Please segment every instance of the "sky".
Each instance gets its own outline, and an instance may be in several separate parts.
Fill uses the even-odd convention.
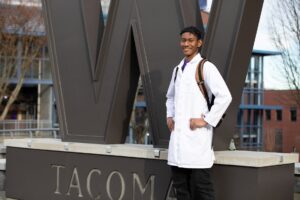
[[[255,41],[253,49],[257,50],[278,51],[273,44],[271,37],[271,32],[268,25],[272,12],[272,3],[274,3],[274,0],[264,0],[264,2],[258,27]],[[279,68],[281,64],[280,60],[280,56],[266,56],[264,59],[264,88],[267,89],[289,89],[289,88],[285,79],[282,75],[282,73]],[[211,9],[212,0],[207,0],[207,11]]]
[[[273,3],[276,1],[272,0],[264,0],[264,3],[259,24],[258,28],[255,42],[254,47],[254,49],[266,50],[271,51],[278,51],[278,50],[274,45],[272,39],[271,40],[272,33],[269,27],[269,23],[270,19],[272,16],[272,9]],[[264,88],[267,89],[289,89],[289,87],[286,80],[282,75],[282,70],[281,72],[280,67],[282,64],[280,60],[280,56],[266,56],[264,59]]]

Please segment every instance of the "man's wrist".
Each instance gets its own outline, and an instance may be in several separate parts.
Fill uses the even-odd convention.
[[[206,125],[204,126],[209,125],[211,124],[207,121],[206,120],[204,115],[203,120],[205,124]]]

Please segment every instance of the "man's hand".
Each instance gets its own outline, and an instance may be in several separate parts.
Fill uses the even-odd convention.
[[[195,130],[196,128],[200,128],[205,127],[208,123],[203,119],[203,115],[201,118],[191,118],[190,121],[190,126],[191,130]]]
[[[167,125],[171,133],[174,129],[174,121],[172,117],[168,117],[167,120]]]

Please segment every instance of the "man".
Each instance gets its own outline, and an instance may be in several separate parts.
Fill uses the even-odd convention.
[[[180,32],[181,40],[180,44],[185,58],[174,68],[172,78],[168,89],[166,105],[167,109],[167,124],[171,133],[168,154],[168,163],[171,167],[173,183],[178,200],[214,200],[214,194],[210,171],[214,161],[214,153],[212,147],[213,128],[217,125],[230,103],[232,99],[231,95],[222,77],[212,62],[206,61],[203,66],[203,75],[204,83],[208,93],[209,98],[212,99],[212,93],[215,97],[214,103],[209,111],[206,99],[200,90],[195,77],[197,72],[197,67],[202,58],[199,52],[202,44],[203,35],[201,31],[195,27],[187,27]]]

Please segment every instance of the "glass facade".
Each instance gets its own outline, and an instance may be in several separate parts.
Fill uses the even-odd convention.
[[[282,120],[282,106],[270,106],[264,104],[264,82],[263,84],[264,76],[264,56],[275,55],[276,52],[266,52],[259,50],[256,51],[254,50],[251,58],[243,91],[241,99],[240,109],[237,118],[237,132],[235,136],[238,140],[239,145],[240,149],[259,150],[264,150],[264,131],[263,126],[264,116],[266,121],[270,121],[272,116],[272,112],[276,112],[276,117],[278,121]]]
[[[263,104],[263,55],[252,55],[249,66],[241,100],[241,108],[238,115],[238,123],[237,125],[239,141],[240,147],[244,149],[261,148],[262,146],[262,132],[263,112],[262,108]]]

